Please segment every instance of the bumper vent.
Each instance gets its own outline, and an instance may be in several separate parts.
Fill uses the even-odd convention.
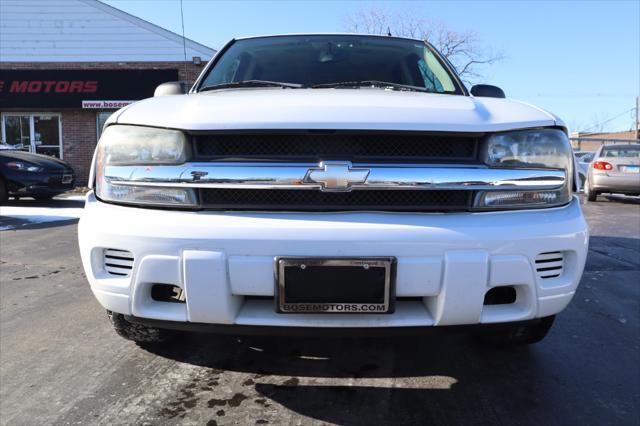
[[[368,133],[339,131],[313,133],[274,133],[266,132],[259,134],[222,133],[195,136],[196,156],[203,159],[235,159],[298,161],[307,161],[316,162],[324,160],[337,159],[344,161],[365,162],[431,162],[436,161],[444,163],[476,160],[478,139],[474,137],[465,137],[442,134],[429,134],[398,132],[384,132]]]
[[[125,277],[129,276],[133,267],[134,259],[133,255],[130,251],[115,249],[104,249],[103,259],[104,261],[104,267],[107,273],[111,275]]]
[[[535,260],[537,276],[541,279],[547,279],[556,278],[562,275],[564,266],[564,252],[548,252],[539,254]]]

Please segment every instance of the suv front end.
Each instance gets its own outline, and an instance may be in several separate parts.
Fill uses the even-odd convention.
[[[393,330],[436,326],[506,324],[528,330],[508,328],[509,341],[533,342],[544,336],[556,314],[565,308],[575,293],[587,257],[588,231],[576,195],[572,153],[564,127],[554,119],[505,100],[472,98],[463,94],[430,94],[371,88],[238,89],[225,87],[222,91],[152,99],[130,107],[111,121],[104,131],[94,161],[94,190],[89,194],[79,230],[81,257],[93,291],[121,334],[138,341],[166,338],[165,329],[186,328],[232,331],[323,329]],[[206,103],[217,108],[228,125],[194,119],[194,108],[207,112]],[[154,111],[166,110],[172,99],[177,111],[189,110],[191,123],[162,113],[151,121]],[[519,120],[501,118],[509,108],[524,108]],[[476,117],[471,109],[493,108],[493,117]],[[446,103],[453,105],[447,116]]]

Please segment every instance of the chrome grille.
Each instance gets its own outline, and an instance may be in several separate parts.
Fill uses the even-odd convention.
[[[274,133],[270,132],[256,133],[223,133],[200,135],[195,135],[195,150],[197,158],[222,160],[235,159],[296,161],[309,161],[314,162],[337,159],[342,161],[363,162],[400,162],[409,163],[432,162],[446,163],[453,162],[471,162],[476,159],[478,138],[471,136],[451,136],[443,134],[435,134],[396,132],[377,132],[371,133],[335,132]]]
[[[104,249],[103,255],[104,267],[105,271],[111,275],[126,277],[130,275],[134,261],[134,257],[132,253],[126,250],[114,249]]]
[[[191,131],[192,151],[189,160],[183,164],[148,167],[141,165],[105,166],[104,178],[115,186],[149,187],[178,189],[198,196],[198,204],[187,207],[215,210],[293,211],[379,211],[444,212],[473,210],[473,198],[481,191],[536,191],[561,189],[567,182],[565,171],[552,169],[492,168],[480,161],[478,153],[483,134],[465,133],[352,130],[297,130],[276,129],[268,130]]]
[[[201,190],[201,199],[202,207],[206,209],[235,210],[301,211],[343,211],[366,210],[427,212],[436,211],[461,211],[470,209],[473,191],[437,190],[426,191],[416,190],[356,190],[348,192],[323,192],[315,190],[299,190],[275,189],[271,190],[255,189],[229,189],[207,188]]]
[[[546,252],[538,255],[535,260],[537,274],[539,278],[544,279],[556,278],[562,275],[564,266],[564,253],[559,251],[554,252]]]

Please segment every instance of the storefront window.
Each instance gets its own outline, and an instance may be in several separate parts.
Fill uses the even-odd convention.
[[[35,152],[41,154],[53,156],[60,158],[59,121],[58,116],[34,116],[33,118],[34,138]]]
[[[112,112],[98,112],[97,115],[97,139],[99,140],[100,137],[105,123],[109,117],[114,113]]]
[[[38,113],[3,113],[1,119],[2,143],[10,146],[15,149],[62,158],[60,122],[60,117],[58,114]]]
[[[9,144],[12,148],[21,150],[30,151],[30,116],[5,116],[3,122],[3,128],[4,132],[2,144]]]

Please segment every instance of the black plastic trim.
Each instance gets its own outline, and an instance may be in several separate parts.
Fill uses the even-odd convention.
[[[421,335],[427,333],[496,329],[508,328],[514,325],[530,325],[537,324],[545,320],[545,318],[537,318],[532,320],[503,323],[444,326],[387,327],[338,328],[324,327],[297,327],[232,325],[169,321],[149,319],[125,315],[125,319],[130,322],[156,328],[192,332],[226,335],[284,336],[313,337],[376,337],[414,335]]]

